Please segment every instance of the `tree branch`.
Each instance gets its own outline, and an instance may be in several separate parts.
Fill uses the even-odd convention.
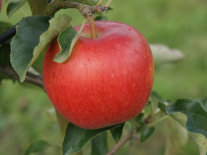
[[[133,138],[133,131],[131,131],[121,140],[112,148],[110,152],[107,153],[107,155],[112,155],[123,145],[129,140],[132,138]]]
[[[43,81],[41,76],[32,74],[33,73],[28,72],[26,77],[25,82],[33,84],[43,89],[44,89]],[[11,78],[18,80],[19,80],[19,77],[12,67],[8,66],[4,66],[0,64],[0,73],[2,73],[6,75]]]
[[[82,15],[86,18],[87,17],[85,9],[87,5],[84,6],[84,4],[76,3],[78,2],[64,1],[59,2],[57,1],[53,2],[47,5],[47,8],[45,8],[46,2],[45,0],[41,2],[44,3],[44,10],[43,12],[43,8],[38,11],[36,11],[37,8],[33,5],[40,5],[42,4],[40,3],[37,4],[37,2],[36,0],[28,0],[32,11],[33,13],[33,15],[42,14],[48,15],[49,16],[53,16],[55,12],[63,8],[63,9],[70,8],[75,8],[79,10]],[[5,32],[1,34],[0,35],[0,44],[2,44],[10,41],[10,40],[16,33],[16,25],[14,25],[14,26]],[[88,6],[88,7],[92,14],[103,11],[107,10],[108,8],[104,6]],[[32,4],[35,3],[36,3],[36,4]]]
[[[50,4],[49,4],[45,12],[45,14],[49,16],[53,16],[58,10],[63,9],[71,8],[75,8],[79,10],[84,17],[85,15],[85,13],[81,10],[85,10],[81,8],[84,8],[86,6],[89,8],[92,13],[94,13],[103,11],[107,10],[107,7],[103,6],[90,6],[76,2],[66,1],[54,1]]]
[[[10,28],[10,29],[5,32],[1,34],[0,35],[0,44],[7,43],[11,40],[11,39],[16,33],[16,28],[15,27],[16,25]]]
[[[80,9],[79,10],[83,17],[88,18],[86,17],[90,16],[95,13],[99,12],[106,11],[108,8],[104,6],[90,6],[83,4],[79,4],[78,8],[76,9]]]

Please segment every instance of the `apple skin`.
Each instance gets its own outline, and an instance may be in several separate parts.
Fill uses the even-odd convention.
[[[95,24],[96,33],[98,34],[97,38],[93,39],[90,38],[90,29],[88,24],[85,25],[80,38],[75,45],[72,53],[69,59],[63,63],[57,63],[53,61],[54,56],[59,52],[60,48],[56,40],[51,44],[46,53],[43,68],[43,78],[46,91],[51,101],[59,112],[61,114],[68,120],[81,128],[92,129],[102,128],[123,122],[133,118],[139,114],[147,102],[152,88],[154,76],[154,67],[152,54],[149,45],[142,35],[134,28],[128,25],[119,22],[103,21],[96,21]],[[73,28],[78,31],[81,26],[77,26]]]

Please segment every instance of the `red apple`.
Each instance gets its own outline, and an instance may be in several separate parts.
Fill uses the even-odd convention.
[[[152,88],[154,73],[153,57],[149,46],[147,42],[141,34],[134,28],[128,25],[119,22],[103,21],[95,22],[97,38],[93,39],[90,38],[90,29],[88,24],[85,25],[80,38],[75,45],[70,57],[65,63],[57,63],[52,60],[60,49],[56,40],[51,44],[46,53],[44,61],[43,74],[44,83],[47,94],[57,110],[67,119],[74,124],[82,128],[91,129],[95,129],[113,125],[123,122],[133,118],[139,114],[147,102]],[[76,25],[75,30],[78,31],[81,27]]]

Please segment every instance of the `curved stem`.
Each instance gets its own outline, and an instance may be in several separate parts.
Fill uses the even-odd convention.
[[[54,3],[54,2],[48,5],[47,6],[47,7],[44,12],[45,13],[41,12],[43,14],[49,15],[47,16],[53,16],[55,12],[62,8],[74,8],[79,9],[79,10],[84,17],[86,18],[86,17],[83,10],[80,9],[80,7],[79,3],[75,2],[65,1],[60,1],[62,2],[58,2]],[[16,25],[14,26],[2,34],[0,34],[0,44],[7,42],[14,36],[16,32],[16,28],[15,27]],[[88,6],[88,7],[92,14],[98,12],[104,11],[107,10],[107,7],[103,6]],[[30,1],[30,5],[31,7],[35,5],[37,5],[32,3],[35,1]],[[33,10],[33,14],[40,14],[40,12],[36,12],[34,8]]]
[[[102,2],[102,0],[98,0],[100,1],[96,4],[96,6],[100,6]]]
[[[1,34],[0,35],[0,44],[2,44],[7,42],[16,34],[16,30],[15,26],[17,25],[14,25],[14,26],[10,28],[10,29],[5,32]]]
[[[114,146],[114,148],[112,148],[110,152],[107,153],[107,155],[112,155],[123,145],[129,140],[132,138],[133,138],[133,131],[130,131],[127,135]]]
[[[171,117],[168,115],[164,115],[166,116],[161,117],[158,119],[146,125],[149,127],[151,127],[169,118]]]
[[[109,6],[112,1],[113,0],[108,0],[108,1],[105,5],[105,7],[109,7]]]

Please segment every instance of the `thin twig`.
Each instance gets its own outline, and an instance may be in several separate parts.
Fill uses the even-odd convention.
[[[66,1],[62,1],[60,2],[56,2],[56,4],[52,4],[59,9],[66,8],[64,9],[69,8],[75,8],[80,9],[78,8],[82,5],[86,5],[84,4],[83,4],[76,2]],[[95,12],[103,11],[107,10],[107,7],[105,6],[95,5],[97,6],[89,6],[90,9],[92,13],[97,13]]]
[[[56,7],[61,9],[61,8],[65,9],[63,8],[78,8],[79,7],[79,3],[78,2],[64,1],[58,2],[57,0],[57,3],[55,2],[53,2],[57,4],[54,5],[56,5]]]
[[[90,27],[91,37],[92,39],[96,38],[96,34],[95,30],[94,21],[92,10],[92,7],[88,6],[89,5],[82,4],[81,6],[80,4],[79,10],[83,17],[87,19]],[[95,6],[95,8],[100,8],[97,6]]]
[[[86,7],[84,6],[88,6],[88,7],[92,13],[94,13],[107,10],[107,7],[103,6],[89,6],[81,3],[68,1],[55,1],[50,4],[48,6],[45,12],[46,15],[53,16],[57,11],[61,9],[74,8],[78,9],[81,13],[83,16],[84,14],[81,10],[83,9],[79,9],[84,7],[82,6]]]
[[[148,117],[144,119],[144,122],[147,124],[151,122],[153,117],[151,115],[149,116]]]
[[[102,0],[98,0],[100,1],[96,4],[96,6],[100,6],[102,2]]]
[[[33,84],[43,89],[44,89],[43,81],[41,76],[33,74],[29,72],[28,72],[26,77],[25,82]],[[2,73],[6,75],[11,78],[18,80],[19,80],[19,77],[12,67],[8,66],[4,66],[0,64],[0,73]]]
[[[166,116],[163,116],[160,118],[152,122],[147,124],[148,127],[151,127],[169,118],[169,115],[164,115]]]
[[[62,9],[67,8],[76,8],[80,11],[83,16],[84,16],[84,14],[81,10],[80,7],[80,3],[68,1],[61,1],[61,3],[55,4],[54,3],[54,2],[48,5],[47,10],[46,8],[46,12],[45,14],[50,16],[54,15],[54,13],[58,10],[64,8]],[[6,43],[10,41],[12,37],[16,34],[16,25],[14,25],[14,26],[5,32],[1,34],[0,35],[0,44]],[[107,7],[103,6],[89,6],[89,8],[92,14],[95,14],[93,13],[104,11],[108,9]],[[53,7],[51,6],[54,5]],[[85,17],[86,19],[86,16]]]
[[[16,34],[16,30],[15,26],[17,25],[14,25],[14,26],[10,28],[10,29],[5,32],[1,34],[0,35],[0,44],[2,44],[7,42]]]
[[[124,144],[129,140],[132,138],[133,138],[133,131],[131,131],[121,140],[112,148],[110,152],[107,153],[107,155],[112,155]]]
[[[99,12],[105,11],[109,8],[108,7],[102,6],[90,6],[91,11],[93,14]]]
[[[109,6],[112,1],[113,0],[108,0],[108,1],[105,5],[106,7],[110,7]]]

